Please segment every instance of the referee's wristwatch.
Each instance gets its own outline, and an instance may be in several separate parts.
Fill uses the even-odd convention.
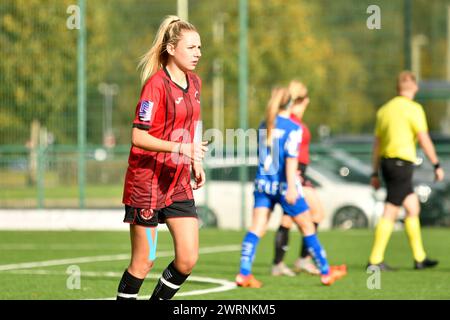
[[[436,170],[440,168],[441,168],[440,162],[435,163],[437,164],[433,164],[434,170]]]

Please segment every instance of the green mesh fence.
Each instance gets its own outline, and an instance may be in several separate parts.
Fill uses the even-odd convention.
[[[248,103],[249,127],[256,128],[261,120],[271,87],[285,83],[297,77],[309,86],[311,103],[304,120],[310,125],[315,143],[328,136],[369,134],[373,131],[375,110],[395,94],[395,76],[408,64],[420,74],[422,89],[417,98],[425,107],[432,132],[448,133],[450,129],[450,115],[447,64],[449,2],[444,0],[383,0],[371,1],[359,0],[339,1],[275,0],[263,1],[249,0],[248,51],[249,64]],[[77,50],[78,30],[69,28],[76,0],[2,0],[0,4],[0,207],[79,207],[77,132]],[[139,58],[150,46],[158,26],[165,15],[177,13],[177,1],[111,0],[100,1],[86,0],[87,52],[86,56],[87,118],[86,179],[85,194],[87,207],[120,207],[124,173],[127,163],[132,117],[140,91],[139,73],[136,69]],[[203,80],[202,113],[205,128],[237,128],[239,123],[238,53],[239,49],[239,1],[211,1],[189,0],[189,20],[196,25],[202,37],[203,57],[197,71]],[[369,29],[366,22],[372,14],[366,11],[372,4],[380,8],[381,29]],[[225,169],[212,172],[214,180],[228,179],[231,171]],[[370,147],[364,147],[366,160],[370,158]],[[440,147],[441,153],[446,153],[448,148]]]

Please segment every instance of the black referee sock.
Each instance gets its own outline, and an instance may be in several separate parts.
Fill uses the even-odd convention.
[[[301,258],[305,258],[310,255],[310,254],[303,238],[302,239],[302,244],[301,248],[300,255]],[[317,233],[318,228],[319,224],[318,223],[314,223],[315,229],[315,233]]]
[[[172,298],[176,293],[188,277],[190,275],[185,275],[181,273],[175,269],[174,262],[172,261],[167,268],[163,271],[162,275],[157,284],[150,299],[151,300],[168,300]]]
[[[275,237],[275,255],[274,262],[272,263],[277,264],[284,260],[283,259],[288,249],[289,235],[289,229],[284,227],[280,225],[280,226],[277,231]]]
[[[136,300],[141,286],[144,280],[145,279],[140,279],[135,277],[129,273],[127,269],[126,269],[119,284],[117,298],[117,300]]]

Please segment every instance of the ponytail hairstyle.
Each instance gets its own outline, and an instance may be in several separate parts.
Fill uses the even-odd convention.
[[[271,97],[267,106],[266,113],[267,141],[266,139],[267,146],[272,147],[272,140],[273,130],[275,127],[275,119],[280,109],[287,109],[291,103],[289,92],[286,88],[279,87],[272,90]]]
[[[162,22],[158,30],[152,46],[146,54],[142,56],[138,68],[142,68],[141,75],[142,85],[155,73],[161,68],[167,65],[169,56],[167,50],[167,45],[172,44],[175,48],[180,40],[183,31],[193,31],[197,32],[197,29],[191,23],[181,20],[178,16],[168,15]]]
[[[289,84],[288,88],[290,96],[292,101],[295,101],[299,99],[303,99],[308,95],[308,91],[305,85],[301,82],[297,80],[292,80]]]

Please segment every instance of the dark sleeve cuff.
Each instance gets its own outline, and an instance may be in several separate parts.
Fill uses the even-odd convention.
[[[134,123],[133,126],[133,128],[137,128],[141,130],[149,130],[150,128],[150,126],[148,125],[142,124],[138,124]]]

